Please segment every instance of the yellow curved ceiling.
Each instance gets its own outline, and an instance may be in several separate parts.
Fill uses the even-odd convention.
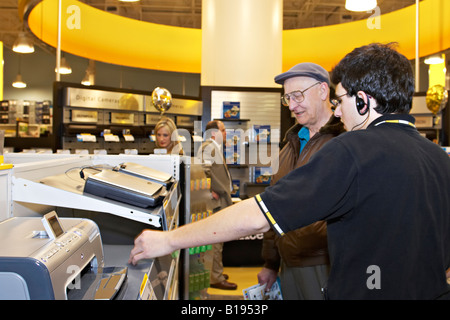
[[[201,67],[201,30],[197,29],[174,27],[145,22],[118,16],[92,7],[75,0],[62,0],[61,39],[61,50],[79,56],[108,63],[148,69],[194,73],[200,73]],[[58,1],[50,0],[43,0],[30,11],[27,21],[32,32],[44,42],[52,46],[57,47],[57,31]]]
[[[145,22],[122,17],[91,7],[75,0],[62,0],[61,50],[72,54],[102,62],[147,69],[192,73],[201,73],[201,57],[202,37],[200,29],[185,28],[168,26]],[[415,59],[415,5],[400,10],[369,19],[336,25],[314,28],[290,30],[283,30],[283,71],[302,61],[308,61],[320,64],[329,70],[347,53],[356,47],[373,42],[399,42],[399,50],[410,59]],[[446,19],[450,14],[450,0],[422,0],[420,4],[420,56],[425,56],[450,48],[450,19]],[[44,42],[52,46],[57,47],[57,0],[42,0],[26,13],[29,27],[34,34]]]
[[[357,47],[374,42],[387,43],[396,41],[399,45],[398,50],[409,59],[415,59],[416,33],[416,5],[408,7],[371,19],[324,27],[283,31],[283,69],[285,70],[302,61],[309,61],[317,63],[330,70],[349,52]],[[420,2],[419,31],[419,55],[423,57],[446,49],[450,47],[450,1],[446,0],[424,0]],[[373,28],[375,26],[380,28]]]

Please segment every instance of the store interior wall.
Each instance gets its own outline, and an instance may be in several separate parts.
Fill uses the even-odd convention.
[[[3,83],[3,100],[52,100],[53,83],[56,79],[55,67],[56,63],[55,54],[49,53],[36,46],[34,54],[19,54],[14,52],[9,48],[3,47],[4,68]],[[141,69],[109,64],[96,61],[95,66],[96,70],[95,85],[116,88],[150,91],[159,86],[167,88],[173,94],[189,97],[200,98],[201,94],[201,74],[183,73]],[[65,82],[80,83],[84,76],[89,63],[88,59],[69,54],[63,53],[72,69],[72,75],[61,75],[61,81]],[[428,88],[428,65],[420,63],[420,91],[425,92]],[[23,79],[27,84],[27,88],[23,89],[13,88],[11,84],[20,70]],[[412,63],[414,69],[414,61]]]
[[[6,47],[3,51],[4,59],[4,85],[3,100],[33,100],[37,101],[52,100],[53,83],[56,79],[55,67],[56,63],[55,55],[35,46],[35,52],[30,54],[19,54]],[[116,88],[150,91],[159,86],[167,88],[172,94],[198,98],[200,94],[200,74],[170,72],[126,67],[95,61],[96,70],[95,85]],[[76,83],[81,83],[89,63],[88,59],[64,53],[63,54],[72,69],[72,74],[66,75],[61,74],[61,81]],[[27,88],[21,89],[13,88],[11,84],[20,70],[23,79],[27,84]]]
[[[37,45],[33,54],[19,54],[14,52],[9,48],[3,47],[4,74],[3,79],[3,100],[24,100],[41,101],[53,99],[53,84],[56,79],[55,67],[56,63],[55,54],[50,50],[44,50]],[[172,72],[134,68],[104,63],[96,61],[95,66],[96,70],[95,85],[116,88],[151,91],[158,86],[167,88],[172,94],[197,99],[202,99],[201,74]],[[72,75],[61,75],[62,82],[80,83],[84,76],[89,63],[88,59],[69,54],[63,53],[72,68]],[[420,69],[419,88],[420,92],[426,92],[429,86],[428,67],[420,58]],[[294,122],[292,117],[286,112],[285,117],[281,111],[281,138],[284,133]],[[20,70],[23,79],[27,84],[27,88],[23,89],[13,88],[11,84]],[[448,115],[444,119],[444,126],[446,135],[442,142],[448,144],[447,132],[449,131]],[[449,54],[447,54],[447,70],[450,66]],[[415,59],[411,63],[414,71]],[[208,113],[203,115],[209,119]]]

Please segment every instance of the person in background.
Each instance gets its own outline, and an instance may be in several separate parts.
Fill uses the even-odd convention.
[[[199,151],[199,157],[203,160],[205,173],[211,180],[211,192],[213,200],[214,212],[219,211],[231,205],[232,205],[231,193],[232,189],[232,181],[223,153],[223,149],[226,139],[226,128],[222,121],[214,120],[208,122],[205,128],[205,135],[206,139],[203,143]],[[210,281],[210,287],[225,290],[233,290],[237,289],[237,285],[227,281],[229,276],[223,273],[223,264],[222,259],[223,243],[213,243],[213,260]]]
[[[305,165],[314,154],[331,139],[345,131],[340,119],[334,116],[331,109],[330,96],[330,81],[328,72],[319,65],[312,63],[300,63],[286,72],[275,77],[275,82],[284,86],[285,93],[282,98],[282,104],[288,107],[295,117],[297,122],[286,134],[279,157],[278,172],[273,175],[271,184],[275,184],[281,178],[296,168]],[[264,234],[262,256],[265,263],[263,268],[258,274],[258,282],[266,285],[268,291],[276,280],[279,271],[281,291],[284,300],[315,300],[322,299],[322,289],[327,281],[330,267],[328,253],[326,221],[318,221],[306,227],[289,232],[284,237],[279,237],[274,230],[270,230]]]
[[[155,138],[156,148],[161,148],[167,150],[167,154],[182,155],[184,154],[181,143],[180,144],[179,137],[177,132],[177,128],[173,120],[167,117],[162,117],[156,125],[154,130],[155,134]]]
[[[130,254],[129,262],[135,264],[141,259],[161,256],[182,248],[233,240],[240,237],[268,231],[272,226],[280,236],[319,220],[326,220],[331,269],[323,297],[336,300],[386,299],[399,300],[450,299],[450,286],[447,282],[446,271],[450,266],[450,199],[445,191],[450,190],[450,162],[446,153],[441,147],[420,135],[415,125],[415,119],[410,114],[414,89],[414,77],[410,61],[390,44],[373,43],[355,49],[344,57],[333,70],[331,78],[336,87],[336,97],[332,102],[335,107],[335,115],[340,118],[348,131],[332,139],[315,154],[306,165],[296,168],[262,193],[226,208],[210,217],[167,232],[145,230],[135,240],[135,245]]]

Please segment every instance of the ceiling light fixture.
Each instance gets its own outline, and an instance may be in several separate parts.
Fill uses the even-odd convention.
[[[60,61],[60,68],[59,73],[62,74],[71,74],[72,72],[72,70],[70,66],[65,58],[66,57],[62,57]],[[58,72],[57,68],[55,68],[55,72]]]
[[[345,7],[347,10],[352,11],[361,12],[373,10],[377,5],[377,1],[375,0],[346,0]]]
[[[18,59],[18,73],[15,79],[12,84],[13,87],[16,88],[26,88],[27,84],[22,80],[21,71],[21,57],[19,54]]]
[[[89,74],[90,73],[86,72],[85,77],[82,79],[81,84],[86,86],[90,86],[92,85],[89,79]]]
[[[89,60],[89,63],[85,73],[85,76],[81,82],[81,84],[85,85],[86,86],[91,86],[95,84],[95,61],[93,60]]]
[[[22,80],[22,78],[21,74],[18,74],[15,79],[13,83],[12,84],[13,87],[18,88],[26,88],[27,84]]]
[[[444,62],[443,56],[439,54],[435,54],[435,55],[430,56],[425,59],[424,62],[424,63],[429,65],[436,64],[440,64]]]
[[[13,47],[13,51],[19,53],[33,53],[34,51],[34,46],[32,40],[28,38],[25,32],[20,32],[18,36],[18,37],[14,43]]]

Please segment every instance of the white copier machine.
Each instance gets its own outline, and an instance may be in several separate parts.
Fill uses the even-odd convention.
[[[118,291],[126,276],[127,268],[103,268],[104,258],[101,237],[97,225],[91,220],[80,218],[59,218],[54,211],[47,214],[42,218],[26,217],[14,217],[0,222],[0,300],[5,299],[9,300],[32,299],[45,300],[50,299],[65,300],[70,298],[71,293],[76,293],[75,299],[109,299]],[[107,280],[111,280],[111,284],[105,287],[105,291],[99,291],[99,287],[103,285]]]

